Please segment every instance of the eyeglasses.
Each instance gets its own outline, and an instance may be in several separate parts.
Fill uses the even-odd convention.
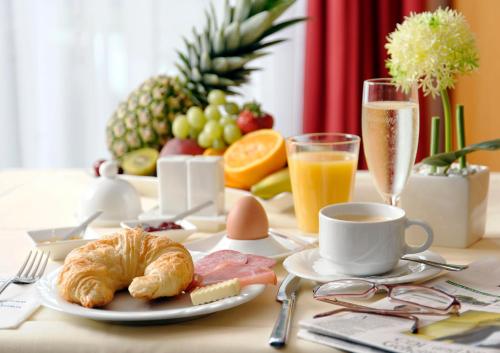
[[[413,320],[414,323],[411,329],[411,333],[417,333],[418,329],[418,318],[414,314],[423,315],[440,315],[459,314],[460,304],[457,298],[440,290],[418,285],[397,285],[379,284],[365,280],[350,279],[329,282],[316,287],[313,292],[313,299],[345,307],[344,308],[326,312],[315,315],[314,318],[323,317],[343,312],[356,312],[390,316]],[[342,301],[337,298],[354,298],[364,299],[371,298],[378,290],[385,290],[390,299],[403,304],[391,310],[377,309]]]

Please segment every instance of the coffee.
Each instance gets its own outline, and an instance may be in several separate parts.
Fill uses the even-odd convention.
[[[355,214],[341,214],[333,216],[334,219],[347,221],[358,222],[378,222],[390,220],[388,219],[390,218],[386,217],[377,215]]]

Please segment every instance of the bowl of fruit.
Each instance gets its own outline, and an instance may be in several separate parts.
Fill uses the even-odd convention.
[[[207,105],[192,105],[183,112],[176,114],[171,120],[169,131],[164,144],[152,145],[134,149],[127,144],[127,152],[120,155],[118,150],[113,143],[109,144],[110,149],[119,163],[123,172],[120,177],[131,183],[142,196],[153,198],[157,197],[158,182],[156,176],[156,162],[160,157],[170,155],[220,155],[224,157],[225,178],[227,187],[226,202],[229,208],[240,197],[250,193],[257,197],[268,211],[280,212],[293,206],[289,173],[287,167],[285,142],[280,133],[273,129],[274,119],[272,115],[262,110],[260,104],[254,101],[246,103],[240,106],[221,90],[211,90],[207,96]]]

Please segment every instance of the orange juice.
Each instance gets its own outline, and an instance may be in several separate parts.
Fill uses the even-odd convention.
[[[319,226],[318,218],[320,209],[329,204],[344,202],[350,201],[354,184],[354,177],[357,166],[357,154],[339,151],[320,151],[316,152],[301,152],[290,155],[288,160],[293,192],[295,211],[299,227],[303,231],[317,234]]]

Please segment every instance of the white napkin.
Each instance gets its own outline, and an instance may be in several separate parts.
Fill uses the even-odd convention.
[[[15,328],[27,319],[40,305],[40,303],[37,297],[37,291],[34,284],[24,285],[19,285],[12,283],[0,295],[0,329],[4,329]],[[0,275],[0,285],[9,277]]]

